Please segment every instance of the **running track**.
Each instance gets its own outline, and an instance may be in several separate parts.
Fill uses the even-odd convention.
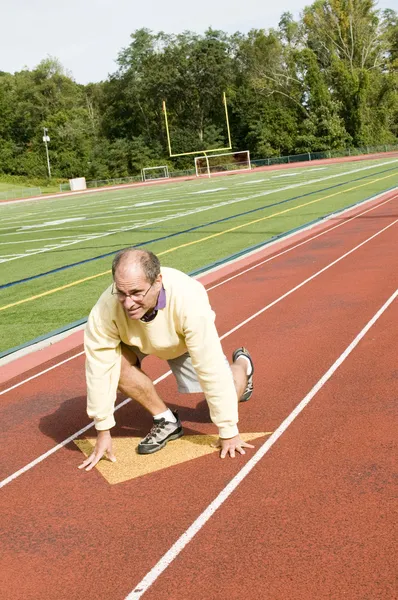
[[[84,360],[80,346],[61,352],[40,366],[25,372],[21,359],[21,374],[3,382],[0,408],[2,435],[1,488],[2,549],[0,561],[0,597],[6,600],[71,599],[213,599],[226,598],[390,600],[394,597],[393,430],[398,384],[396,343],[398,251],[398,196],[395,191],[269,249],[201,278],[208,288],[226,354],[243,343],[251,350],[256,366],[254,397],[239,409],[241,432],[275,432],[271,437],[259,438],[246,456],[222,460],[211,454],[112,486],[96,471],[89,473],[76,470],[83,456],[72,441],[13,479],[14,474],[89,423],[85,414]],[[202,396],[177,396],[173,379],[167,376],[158,385],[162,396],[179,409],[187,435],[214,433]],[[131,401],[118,410],[114,437],[145,436],[151,420]],[[149,358],[145,369],[155,379],[166,372],[163,363]],[[60,365],[30,380],[24,380],[54,365]],[[10,365],[2,368],[14,375],[16,370]]]

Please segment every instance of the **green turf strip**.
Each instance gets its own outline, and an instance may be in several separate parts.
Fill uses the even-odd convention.
[[[396,185],[398,181],[398,172],[379,174],[389,166],[385,165],[370,171],[365,171],[276,193],[166,221],[138,230],[121,233],[42,254],[1,264],[2,282],[18,279],[106,252],[164,235],[246,211],[345,181],[346,185],[313,195],[205,227],[196,231],[151,244],[150,249],[158,253],[242,225],[246,226],[198,244],[188,246],[161,257],[163,264],[191,271],[301,225]],[[0,351],[13,347],[86,316],[100,294],[110,282],[110,274],[0,312],[2,324],[2,336]],[[111,261],[109,257],[2,290],[0,294],[0,307],[61,286],[109,269]],[[228,194],[224,199],[245,196],[261,192],[261,183],[238,187],[235,182],[269,176],[269,171],[231,178],[219,178],[208,181],[193,182],[195,186],[184,185],[188,190],[213,189],[220,187],[229,187]],[[219,192],[194,196],[180,190],[178,186],[172,186],[177,197],[199,200],[201,205],[222,201]],[[250,225],[246,223],[337,192],[342,192],[329,199]],[[162,196],[167,192],[166,186],[152,189],[152,195],[135,197],[134,202],[143,202],[147,199]],[[41,207],[35,206],[34,210],[42,222],[64,218],[56,213],[43,215]],[[301,176],[277,180],[277,185],[272,181],[274,189],[305,179]],[[22,219],[20,207],[17,214],[10,210],[6,216]],[[318,177],[334,173],[330,167],[327,171],[313,172]],[[99,210],[94,198],[90,197],[90,210]],[[364,175],[373,175],[366,180],[354,182],[351,181]],[[107,193],[95,195],[98,201],[104,202]],[[343,191],[363,183],[367,184],[351,192]],[[32,203],[27,203],[25,207],[26,213],[32,212]],[[370,181],[392,174],[389,178],[374,183]],[[3,242],[5,224],[3,220],[0,235]],[[71,223],[68,235],[77,234]],[[355,163],[355,168],[362,167],[364,163]],[[122,200],[112,200],[116,207]],[[155,210],[153,216],[165,214]],[[101,229],[107,231],[107,225]],[[4,246],[0,246],[4,255]],[[14,225],[14,232],[19,228]]]
[[[222,218],[227,218],[243,211],[249,211],[265,205],[333,185],[342,181],[351,181],[352,175],[325,181],[324,182],[312,183],[301,187],[257,197],[217,208],[178,218],[169,219],[167,214],[157,206],[154,216],[160,223],[142,226],[130,224],[131,230],[73,244],[69,244],[79,235],[93,232],[92,228],[82,226],[80,221],[63,225],[63,231],[49,231],[48,227],[37,233],[30,230],[18,231],[20,224],[12,230],[0,230],[2,244],[0,249],[3,256],[7,253],[20,253],[24,251],[44,248],[46,244],[60,244],[63,239],[50,239],[69,235],[66,246],[3,263],[0,284],[31,276],[68,264],[77,262],[97,255],[115,251],[125,246],[147,241],[159,237],[176,233],[189,227],[199,225]],[[112,228],[119,228],[126,225],[130,216],[128,211],[120,217],[119,223],[113,223]],[[109,231],[109,225],[104,226],[101,221],[96,221],[95,229],[99,234]],[[227,197],[223,198],[218,194],[216,202],[234,199],[235,188],[227,192]],[[362,177],[376,176],[378,171],[371,170],[356,174]],[[175,212],[187,210],[187,206],[183,203]],[[207,207],[204,199],[201,203],[203,209]],[[67,215],[55,215],[58,220]],[[56,220],[47,214],[46,220]],[[240,194],[236,194],[236,198],[241,198],[242,194],[240,189]],[[248,220],[252,216],[247,215]]]

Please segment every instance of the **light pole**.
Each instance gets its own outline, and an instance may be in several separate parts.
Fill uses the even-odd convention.
[[[51,178],[51,171],[49,157],[48,147],[47,142],[51,141],[50,140],[50,138],[48,135],[48,129],[44,127],[43,129],[44,133],[43,137],[43,141],[45,145],[46,151],[47,160],[48,174],[50,180]]]

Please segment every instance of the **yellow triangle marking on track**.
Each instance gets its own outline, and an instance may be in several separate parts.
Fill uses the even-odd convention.
[[[207,435],[186,435],[177,440],[170,442],[160,451],[151,455],[139,455],[135,449],[142,438],[137,437],[119,438],[113,438],[113,448],[118,461],[114,464],[107,460],[101,460],[96,467],[109,484],[115,484],[123,482],[186,462],[219,451],[210,445],[217,441],[217,436]],[[95,444],[95,438],[89,438],[74,441],[86,457],[91,453]],[[273,432],[259,432],[255,433],[241,433],[241,438],[247,442],[269,435]]]

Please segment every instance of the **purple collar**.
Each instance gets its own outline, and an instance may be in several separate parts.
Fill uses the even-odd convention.
[[[166,306],[166,293],[164,288],[162,284],[162,287],[158,296],[157,302],[154,308],[150,313],[146,313],[140,320],[144,322],[149,322],[153,320],[156,316],[158,312],[158,310],[164,309]]]

